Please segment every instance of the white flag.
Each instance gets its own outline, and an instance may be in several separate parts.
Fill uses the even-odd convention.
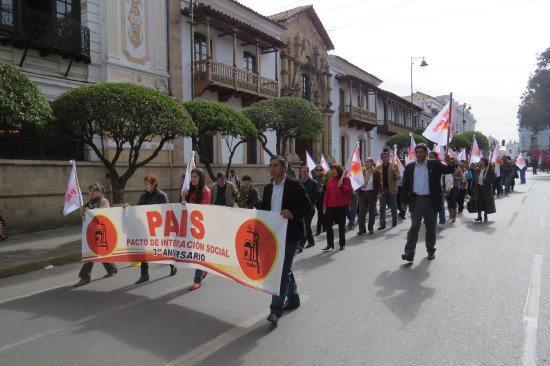
[[[323,174],[326,174],[330,169],[330,168],[323,154],[321,154],[321,160],[319,164],[320,165],[322,166],[323,170]]]
[[[359,143],[357,143],[354,149],[351,157],[346,165],[346,174],[350,179],[353,190],[356,190],[361,187],[364,183],[364,179],[361,161],[358,150]]]
[[[500,167],[501,163],[499,155],[499,144],[497,143],[491,155],[491,158],[490,162],[495,163],[495,172],[497,177],[501,176],[500,175]]]
[[[526,166],[527,165],[525,160],[521,152],[520,152],[517,158],[516,159],[516,164],[520,169],[524,169]]]
[[[411,140],[408,152],[408,155],[406,159],[406,164],[408,164],[408,163],[416,160],[415,152],[416,144],[413,135],[413,133],[409,133]]]
[[[72,170],[68,184],[65,196],[65,201],[64,205],[63,214],[66,215],[75,210],[79,209],[81,206],[83,201],[80,189],[77,182],[76,169],[76,164],[74,160],[69,161],[72,165]]]
[[[466,152],[464,148],[463,148],[459,154],[457,159],[461,161],[466,160]]]
[[[316,164],[315,163],[307,151],[306,149],[306,164],[308,168],[308,174],[311,179],[312,175],[311,172],[316,168]]]
[[[425,130],[422,135],[428,139],[442,146],[447,146],[447,138],[449,127],[454,128],[454,124],[450,127],[449,124],[450,103],[448,102],[445,106],[439,113],[432,121]],[[453,135],[452,130],[449,136],[449,142],[451,142]],[[454,113],[454,104],[452,104],[453,111]]]
[[[472,148],[471,150],[470,163],[478,163],[481,159],[483,156],[480,150],[476,139],[474,134],[473,139]]]
[[[189,188],[191,180],[191,171],[196,168],[195,161],[195,153],[193,150],[187,165],[186,170],[184,181],[182,185],[181,191],[182,191]]]

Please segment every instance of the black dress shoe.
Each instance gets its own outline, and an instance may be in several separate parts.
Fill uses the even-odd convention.
[[[374,231],[373,230],[369,230],[368,234],[370,235],[374,234]]]
[[[392,222],[392,227],[396,227],[397,226],[397,222]]]
[[[333,251],[334,249],[334,247],[327,245],[326,247],[322,249],[322,251],[327,252]]]
[[[376,229],[378,230],[382,230],[386,228],[385,224],[384,226],[380,226]]]
[[[277,325],[278,321],[280,317],[273,312],[271,312],[267,318],[266,320],[272,323],[273,325]]]
[[[297,302],[289,304],[288,300],[284,305],[283,309],[286,313],[286,311],[290,311],[298,308],[299,306],[300,308],[300,302]]]
[[[432,260],[435,259],[435,254],[433,253],[429,253],[427,257],[428,260]]]
[[[142,276],[134,283],[137,285],[148,281],[149,280],[149,276],[148,275],[146,276]]]
[[[412,262],[414,259],[414,257],[406,255],[407,254],[402,254],[401,257],[404,261],[405,260],[409,262]]]
[[[303,247],[301,246],[300,245],[297,249],[297,253],[302,253],[303,251]]]
[[[359,235],[365,235],[366,233],[366,231],[360,231],[356,234]]]
[[[483,221],[482,220],[482,218],[480,217],[476,218],[475,217],[474,221],[479,222]]]
[[[345,248],[345,246],[340,246],[340,250],[344,250]]]
[[[315,246],[315,242],[311,242],[313,243],[308,243],[305,247],[305,248],[309,248]]]
[[[174,276],[177,272],[177,268],[174,266],[172,266],[170,272],[170,276]]]

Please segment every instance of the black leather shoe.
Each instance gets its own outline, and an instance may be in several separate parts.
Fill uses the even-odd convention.
[[[373,230],[369,230],[368,234],[371,235],[375,234],[374,233],[374,231]]]
[[[280,317],[273,312],[271,312],[267,318],[266,320],[270,322],[274,325],[277,325],[279,318]]]
[[[382,230],[386,228],[385,224],[384,226],[380,226],[376,229],[381,230]]]
[[[432,260],[435,259],[435,253],[431,253],[429,254],[428,254],[427,258],[428,260]]]
[[[401,257],[402,259],[407,261],[409,262],[413,262],[414,258],[414,257],[406,255],[407,254],[402,254]]]
[[[356,234],[359,235],[365,235],[366,233],[366,231],[360,231]]]
[[[305,248],[309,248],[315,246],[315,242],[311,242],[313,243],[308,243],[305,247]]]
[[[148,275],[146,276],[141,276],[135,283],[136,285],[149,281],[149,277]]]
[[[397,222],[392,222],[392,227],[396,227],[397,226]]]
[[[172,266],[170,272],[170,276],[174,276],[177,272],[177,268],[174,266]]]
[[[327,252],[333,251],[334,249],[335,248],[328,245],[326,247],[322,249],[322,251]]]
[[[298,308],[299,306],[300,308],[300,302],[293,303],[291,304],[290,305],[288,301],[284,304],[283,310],[286,312],[286,311],[290,311]]]
[[[345,248],[345,246],[340,246],[340,250],[344,250]]]
[[[301,246],[300,245],[297,249],[297,253],[302,253],[303,251],[303,247]]]

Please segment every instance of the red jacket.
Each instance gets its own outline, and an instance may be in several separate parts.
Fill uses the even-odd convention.
[[[330,178],[326,185],[323,206],[326,207],[338,207],[350,205],[352,202],[351,195],[353,191],[349,177],[344,177],[343,182],[343,186],[340,188],[338,188],[339,178]]]

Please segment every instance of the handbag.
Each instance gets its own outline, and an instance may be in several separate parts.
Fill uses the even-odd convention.
[[[467,203],[467,211],[470,213],[474,213],[476,211],[475,208],[475,200],[472,196]]]

